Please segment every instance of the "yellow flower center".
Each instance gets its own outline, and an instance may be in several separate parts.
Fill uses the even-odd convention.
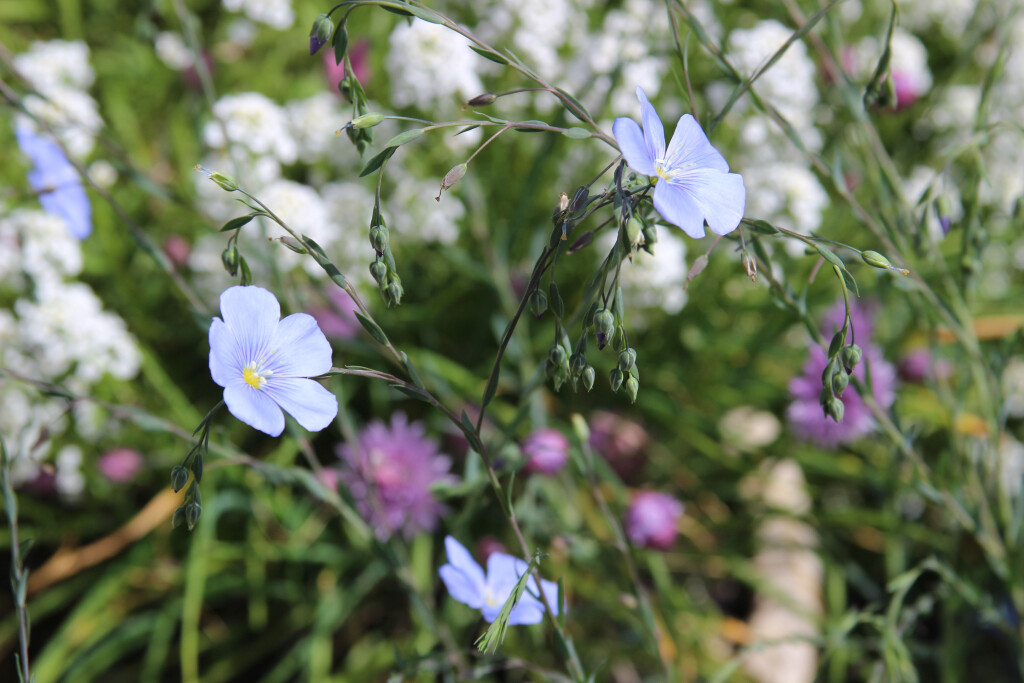
[[[270,374],[270,371],[260,371],[256,361],[252,361],[243,368],[243,378],[245,382],[255,389],[262,389],[267,381],[266,376]]]

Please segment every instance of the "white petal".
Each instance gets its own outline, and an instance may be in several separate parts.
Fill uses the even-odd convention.
[[[729,165],[719,151],[712,146],[701,127],[692,115],[686,114],[679,119],[666,155],[667,165],[671,168],[681,168],[688,167],[699,168],[708,168],[723,172],[729,172]]]
[[[629,167],[641,175],[651,176],[655,174],[654,160],[649,154],[640,126],[633,119],[626,117],[618,117],[613,124],[613,134]]]

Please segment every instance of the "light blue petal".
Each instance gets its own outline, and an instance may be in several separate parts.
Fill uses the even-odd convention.
[[[686,114],[679,119],[666,155],[667,163],[670,169],[707,168],[723,172],[729,172],[729,165],[719,151],[712,146],[702,129],[692,115]]]
[[[649,102],[643,89],[638,86],[636,93],[641,105],[641,111],[644,137],[649,156],[653,161],[664,157],[666,149],[664,127],[654,108]]]
[[[209,364],[212,378],[219,386],[226,387],[232,382],[242,377],[245,362],[240,358],[237,342],[224,322],[218,318],[214,318],[210,327],[209,334],[210,353]]]
[[[467,549],[451,536],[445,536],[445,547],[449,563],[464,574],[474,585],[477,591],[482,595],[486,584],[486,580],[483,569],[473,558]]]
[[[488,605],[483,605],[482,610],[482,617],[489,623],[493,623],[497,617],[503,605],[503,603],[496,606]]]
[[[16,135],[20,147],[32,163],[33,168],[26,177],[33,189],[39,193],[39,201],[45,211],[63,217],[71,235],[80,240],[88,236],[92,231],[91,205],[78,173],[57,143],[46,136],[38,135],[24,125],[17,128]]]
[[[545,596],[553,611],[556,617],[561,612],[561,605],[558,604],[558,588],[557,583],[542,579],[541,584]]]
[[[640,126],[633,119],[626,117],[618,117],[613,124],[613,134],[629,167],[641,175],[651,176],[655,174],[654,159],[649,154]]]
[[[495,552],[488,557],[487,566],[487,583],[492,597],[497,601],[503,603],[511,593],[513,588],[521,576],[528,571],[528,564],[522,560],[508,554]]]
[[[542,603],[528,594],[524,594],[519,602],[513,609],[510,614],[509,621],[509,625],[521,625],[536,624],[542,621],[544,613],[544,607]]]
[[[452,598],[474,609],[480,609],[485,606],[481,585],[476,584],[465,573],[451,564],[445,564],[439,570],[440,576]]]
[[[227,289],[221,294],[220,301],[222,318],[236,339],[245,362],[262,361],[270,350],[269,344],[280,319],[280,307],[277,300],[271,292],[257,286],[235,286]]]
[[[719,172],[708,169],[700,169],[686,175],[686,184],[712,232],[721,235],[727,234],[736,228],[742,218],[745,207],[745,188],[740,174]]]
[[[287,412],[305,429],[312,432],[320,431],[332,423],[338,411],[337,398],[330,392],[314,380],[302,378],[278,377],[270,375],[262,391]]]
[[[224,400],[230,412],[238,419],[256,429],[274,437],[278,436],[282,433],[284,426],[284,417],[280,408],[265,392],[255,389],[240,379],[226,386],[224,393]]]
[[[705,236],[703,215],[700,208],[687,190],[665,180],[660,180],[655,187],[653,198],[654,205],[657,210],[666,221],[679,227],[691,237],[697,239]]]
[[[285,317],[277,326],[270,343],[274,355],[267,367],[281,377],[310,377],[324,374],[330,370],[332,365],[332,348],[313,317],[304,313],[297,313]]]

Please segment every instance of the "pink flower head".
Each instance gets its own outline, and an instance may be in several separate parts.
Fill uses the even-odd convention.
[[[522,444],[522,453],[528,459],[525,467],[528,472],[552,475],[560,471],[566,463],[568,458],[569,444],[568,439],[560,432],[554,429],[547,428],[534,431]]]
[[[343,462],[342,481],[349,489],[361,514],[369,521],[380,539],[385,539],[398,531],[408,538],[420,531],[432,531],[439,518],[447,509],[435,499],[430,489],[433,485],[455,481],[449,473],[450,459],[438,452],[437,444],[426,436],[424,424],[417,422],[409,422],[403,413],[392,415],[390,426],[380,421],[371,422],[361,432],[356,443],[339,446],[338,453]]]
[[[118,448],[108,452],[99,458],[97,466],[101,474],[111,481],[117,483],[126,483],[132,480],[143,466],[143,458],[137,451],[127,448]]]
[[[332,286],[329,295],[329,305],[319,306],[310,310],[310,314],[316,319],[318,325],[326,336],[339,339],[350,339],[356,336],[361,326],[355,315],[357,307],[353,300],[341,289]]]
[[[368,41],[360,40],[353,44],[348,51],[348,58],[352,66],[353,72],[356,78],[360,83],[365,84],[369,77],[369,65],[368,52],[370,45]],[[346,72],[344,60],[338,64],[333,50],[327,50],[322,53],[325,72],[329,87],[335,94],[339,94],[338,86],[345,76]]]
[[[589,444],[592,449],[603,457],[620,477],[626,478],[642,466],[649,439],[646,430],[638,424],[627,419],[606,411],[597,411],[591,416]]]
[[[671,547],[677,536],[678,523],[684,512],[684,505],[670,495],[653,491],[641,491],[634,494],[626,516],[625,525],[627,535],[633,545],[665,550]]]

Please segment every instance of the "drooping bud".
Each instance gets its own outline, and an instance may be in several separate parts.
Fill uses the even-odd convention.
[[[611,388],[613,392],[617,392],[622,385],[624,378],[624,374],[617,368],[615,368],[610,371],[609,378]]]
[[[534,316],[538,318],[541,318],[548,308],[548,299],[546,294],[540,289],[536,289],[531,293],[529,303],[530,309]]]
[[[553,365],[560,366],[567,362],[567,355],[565,349],[559,344],[554,344],[549,350],[549,360]]]
[[[571,373],[574,378],[580,378],[589,366],[585,354],[578,352],[571,355],[569,360]]]
[[[827,400],[823,406],[825,416],[830,417],[837,423],[841,422],[843,420],[844,412],[844,404],[839,398],[833,397]]]
[[[944,195],[940,195],[936,200],[935,205],[936,213],[944,236],[948,234],[950,230],[952,222],[952,209],[951,202],[948,196]]]
[[[652,256],[654,255],[654,246],[657,242],[657,230],[655,224],[651,224],[644,227],[643,232],[643,249]]]
[[[589,189],[585,186],[581,186],[576,190],[568,207],[568,211],[572,214],[575,214],[582,210],[586,204],[589,194]]]
[[[356,129],[360,130],[374,127],[380,124],[384,119],[384,115],[377,112],[369,112],[355,118],[348,125]]]
[[[618,359],[618,368],[624,373],[628,373],[635,363],[636,357],[636,353],[634,349],[630,348],[627,348],[620,352]]]
[[[384,262],[380,260],[376,260],[370,263],[369,269],[371,274],[378,286],[383,286],[388,272],[388,268]]]
[[[327,14],[321,14],[316,17],[313,23],[309,36],[310,40],[309,43],[310,55],[314,55],[328,40],[333,30],[334,26],[333,22]]]
[[[202,507],[197,503],[191,503],[185,506],[185,521],[190,532],[195,527],[202,513]]]
[[[178,465],[171,469],[171,476],[172,490],[176,493],[182,489],[186,484],[189,477],[189,473],[187,469],[180,465]]]
[[[383,255],[389,245],[389,229],[383,225],[375,225],[370,228],[369,234],[371,246],[374,248],[378,255]]]
[[[492,93],[484,93],[471,99],[467,102],[467,106],[472,107],[481,107],[491,105],[498,97]]]
[[[402,297],[404,293],[404,289],[398,281],[392,280],[383,291],[385,303],[389,307],[399,305]]]
[[[222,262],[226,270],[232,277],[236,276],[238,270],[239,256],[237,246],[233,243],[223,251],[221,256]]]
[[[465,176],[468,168],[467,164],[463,163],[454,167],[447,173],[443,179],[439,193],[435,200],[439,202],[441,195],[444,191],[449,189]]]
[[[635,250],[638,245],[642,243],[643,235],[643,224],[635,217],[630,217],[625,226],[625,233],[628,244],[627,247],[631,253]]]
[[[638,380],[634,377],[630,376],[625,382],[625,390],[631,404],[635,402],[638,394],[639,386]]]
[[[831,383],[834,394],[838,396],[842,394],[849,384],[849,374],[843,369],[841,368],[832,375]]]
[[[599,349],[603,349],[610,341],[615,329],[615,320],[613,314],[607,309],[599,309],[594,316],[594,320],[595,334]]]
[[[181,525],[185,520],[185,506],[179,506],[174,512],[172,518],[172,528],[175,529],[181,526]]]
[[[596,373],[593,367],[588,365],[582,375],[583,383],[588,392],[592,390],[596,379]]]
[[[843,348],[840,353],[840,359],[843,365],[848,371],[853,369],[860,361],[862,357],[862,351],[860,347],[854,343]]]

